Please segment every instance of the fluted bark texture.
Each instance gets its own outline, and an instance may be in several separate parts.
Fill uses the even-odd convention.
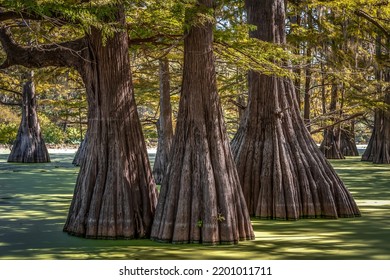
[[[232,142],[232,147],[241,183],[250,214],[254,216],[266,219],[279,219],[320,218],[356,217],[360,215],[359,210],[351,195],[318,148],[305,127],[299,112],[292,81],[278,77],[263,75],[251,70],[248,77],[249,89],[249,100],[245,118]],[[285,34],[284,30],[285,20],[285,1],[279,0],[274,1],[270,0],[261,1],[247,0],[246,5],[249,23],[258,27],[250,35],[255,38],[279,44],[285,43]]]
[[[196,22],[199,18],[195,18],[195,24],[191,28],[184,41],[184,64],[183,85],[179,108],[178,119],[172,147],[171,161],[161,187],[161,191],[152,230],[152,239],[157,241],[177,243],[228,244],[236,243],[242,240],[253,239],[254,235],[244,198],[241,191],[237,174],[226,133],[221,107],[218,99],[212,46],[213,40],[213,24],[209,22]],[[212,0],[203,0],[198,3],[201,10],[212,8]]]
[[[107,37],[103,43],[102,31],[92,28],[91,32],[86,38],[88,47],[84,54],[83,67],[79,70],[86,86],[89,106],[88,121],[88,135],[86,143],[86,156],[81,166],[68,216],[64,230],[70,234],[89,238],[118,239],[145,238],[149,237],[157,199],[157,192],[152,175],[145,144],[137,112],[132,86],[128,47],[128,37],[126,32],[118,32]]]

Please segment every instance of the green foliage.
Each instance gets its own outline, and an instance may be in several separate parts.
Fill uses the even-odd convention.
[[[0,123],[0,144],[12,144],[15,140],[17,135],[18,129],[18,124],[12,123]]]
[[[65,135],[65,137],[64,142],[67,144],[80,144],[82,140],[82,136],[79,129],[75,127],[67,127],[64,133]]]
[[[1,114],[0,115],[0,144],[11,144],[15,141],[17,134],[20,121],[20,117],[18,115],[11,107],[0,105]]]
[[[64,132],[57,126],[53,123],[52,123],[48,117],[41,113],[38,113],[39,117],[39,121],[43,138],[47,144],[63,144],[66,137]]]

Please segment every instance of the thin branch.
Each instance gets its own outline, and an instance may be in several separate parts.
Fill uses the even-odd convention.
[[[0,10],[0,21],[4,21],[13,19],[17,19],[36,20],[43,20],[43,17],[39,15],[30,13],[23,12],[19,12],[9,11],[4,12]]]
[[[54,25],[61,26],[65,24],[76,24],[80,23],[76,21],[72,22],[65,18],[63,14],[59,13],[58,11],[54,13],[53,17],[50,17],[43,15],[31,12],[21,11],[17,12],[13,11],[2,11],[0,6],[0,21],[15,20],[21,19],[24,20],[45,21],[49,21],[53,23]]]
[[[245,109],[248,107],[244,105],[239,102],[236,101],[231,98],[229,99],[228,100],[228,101],[237,107],[241,109]]]
[[[11,93],[21,96],[23,95],[19,92],[11,89],[10,89],[2,87],[0,87],[1,92],[2,91],[5,91]]]
[[[157,34],[155,35],[150,37],[144,38],[139,38],[129,39],[129,45],[140,45],[146,43],[153,43],[159,45],[165,45],[170,46],[171,44],[164,43],[163,44],[162,39],[167,38],[176,40],[181,38],[184,36],[182,35],[177,35],[171,34],[173,35],[161,34]]]
[[[336,125],[355,118],[363,116],[365,114],[362,112],[358,112],[360,113],[356,113],[350,116],[335,122],[329,125],[324,126],[312,131],[310,131],[310,134],[314,134],[320,132],[325,129],[332,127]]]
[[[0,104],[7,106],[20,106],[18,107],[22,106],[22,103],[15,103],[9,102],[5,102],[0,99]]]
[[[390,31],[388,30],[372,17],[368,14],[365,12],[361,10],[356,10],[355,13],[356,15],[364,18],[373,24],[377,27],[389,38],[390,38]]]

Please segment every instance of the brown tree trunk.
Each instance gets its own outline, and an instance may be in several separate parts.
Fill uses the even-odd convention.
[[[170,100],[170,85],[169,64],[168,60],[169,59],[165,58],[160,61],[160,114],[158,128],[158,145],[155,159],[153,169],[153,175],[156,183],[161,184],[168,164],[168,160],[172,142],[173,134],[172,116],[172,112]]]
[[[176,243],[191,243],[214,244],[236,243],[240,240],[253,239],[254,235],[243,195],[240,189],[239,181],[227,137],[221,108],[217,94],[216,75],[214,66],[213,43],[213,25],[210,21],[204,22],[204,17],[200,17],[199,13],[210,10],[213,0],[199,0],[195,9],[200,9],[187,14],[187,21],[192,16],[190,29],[184,40],[184,68],[182,86],[182,93],[179,106],[178,120],[172,146],[171,159],[161,187],[161,191],[152,230],[152,240]]]
[[[33,72],[29,71],[26,75],[26,81],[23,86],[22,113],[22,119],[19,128],[16,141],[13,144],[11,152],[8,158],[8,162],[40,163],[46,162],[50,162],[50,158],[43,138],[42,138],[40,126],[38,121],[37,110],[37,105],[35,93],[35,89],[33,79]]]
[[[308,132],[300,115],[292,81],[278,77],[263,75],[251,70],[249,76],[249,101],[246,113],[246,120],[241,126],[232,142],[232,146],[245,198],[251,215],[267,219],[282,219],[317,218],[322,217],[331,218],[360,216],[360,213],[351,195],[318,148]],[[249,24],[257,26],[257,30],[251,32],[250,36],[266,41],[281,44],[285,44],[285,11],[284,0],[268,0],[264,1],[246,0],[246,5]]]
[[[356,144],[355,140],[355,136],[354,121],[351,121],[349,125],[342,128],[340,134],[340,150],[343,156],[359,156],[359,153]]]
[[[311,54],[312,56],[311,48],[309,45],[306,53],[307,57],[309,57],[308,65],[306,66],[305,73],[305,80],[304,101],[304,122],[309,131],[311,130],[311,122],[310,118],[311,108],[311,88],[310,90],[311,82]]]
[[[80,166],[81,165],[83,160],[85,159],[86,155],[86,150],[87,144],[86,146],[87,141],[88,133],[87,133],[82,141],[79,146],[72,162],[72,164],[76,166]]]
[[[376,164],[390,164],[390,110],[377,109],[375,113],[374,120],[374,126],[372,134],[369,142],[365,151],[362,156],[362,161],[368,161],[372,162]],[[387,94],[385,98],[385,103],[390,107],[390,94]]]
[[[310,117],[311,111],[311,89],[312,71],[311,66],[312,68],[312,47],[310,42],[307,42],[307,46],[306,55],[308,59],[307,60],[307,65],[305,71],[305,79],[304,100],[304,114],[303,116],[304,122],[310,133],[311,127],[311,121]],[[310,9],[308,9],[307,14],[307,20],[308,28],[310,31],[313,27],[312,18],[312,13]]]
[[[137,113],[132,85],[128,47],[128,37],[126,32],[119,31],[104,39],[100,30],[93,28],[86,38],[88,49],[87,57],[83,58],[84,64],[80,71],[86,87],[89,107],[88,118],[88,135],[86,145],[86,156],[81,167],[77,180],[74,195],[64,229],[69,234],[91,238],[118,239],[143,238],[149,236],[157,198],[157,192],[148,159],[146,147]],[[121,23],[124,24],[124,17],[121,12]]]
[[[371,161],[377,164],[390,164],[390,97],[390,93],[388,89],[384,93],[384,102],[386,107],[383,109],[376,109],[374,117],[374,126],[371,138],[367,147],[362,157],[362,161]],[[387,66],[383,69],[378,69],[377,72],[376,77],[378,81],[384,81],[388,83],[390,82],[390,70]],[[380,35],[377,38],[377,50],[376,50],[378,58],[382,56],[382,40]],[[387,56],[390,57],[390,39],[387,39]],[[379,85],[378,93],[383,93],[383,89]]]
[[[345,159],[340,149],[340,140],[341,142],[340,133],[340,124],[328,127],[324,131],[324,137],[322,142],[320,146],[320,149],[324,154],[327,159]],[[336,84],[336,80],[334,79],[331,92],[331,99],[330,103],[329,110],[332,114],[330,120],[332,123],[337,122],[337,118],[335,117],[336,113],[335,112],[337,108],[338,88]]]

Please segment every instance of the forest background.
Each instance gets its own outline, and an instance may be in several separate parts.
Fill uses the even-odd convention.
[[[217,20],[214,43],[219,92],[229,135],[234,136],[246,106],[247,96],[247,72],[249,68],[268,74],[293,77],[302,115],[315,141],[319,144],[331,133],[341,146],[344,155],[348,155],[350,148],[342,147],[343,143],[368,144],[374,125],[375,115],[389,111],[389,101],[385,97],[389,91],[389,56],[390,10],[388,1],[287,1],[287,45],[281,47],[249,38],[248,32],[252,27],[245,22],[244,1],[217,1],[216,16]],[[187,1],[134,1],[132,16],[128,18],[133,79],[138,109],[147,145],[151,148],[157,147],[160,106],[160,87],[163,77],[161,73],[163,61],[168,72],[170,100],[175,124],[181,87],[183,60],[183,47],[184,9]],[[87,121],[87,104],[84,84],[76,72],[70,69],[52,68],[34,69],[34,79],[40,124],[46,144],[77,147],[85,136]],[[11,145],[16,138],[21,118],[22,92],[24,77],[29,70],[20,66],[0,71],[0,144]],[[53,23],[39,23],[21,19],[20,26],[14,34],[16,38],[31,45],[46,43],[78,35],[80,31],[73,28],[59,31]],[[288,67],[281,67],[280,61],[291,61]],[[50,1],[58,5],[65,1]],[[1,51],[0,56],[6,55]]]

